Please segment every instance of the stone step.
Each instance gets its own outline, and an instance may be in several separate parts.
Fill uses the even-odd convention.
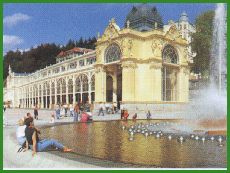
[[[93,121],[104,121],[115,120],[119,120],[121,118],[120,114],[105,114],[103,117],[102,115],[98,116],[97,114],[92,116]]]

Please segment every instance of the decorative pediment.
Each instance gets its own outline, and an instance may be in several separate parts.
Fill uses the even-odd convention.
[[[112,18],[109,23],[109,24],[105,30],[103,36],[102,34],[101,40],[111,40],[113,38],[117,37],[119,34],[120,29],[118,25],[116,23],[114,18]]]
[[[157,56],[161,56],[162,49],[163,45],[163,41],[160,39],[153,39],[152,42],[151,46],[152,50],[152,51],[155,57],[156,56],[157,58]]]
[[[182,37],[180,33],[175,24],[172,24],[172,26],[170,26],[169,30],[166,32],[165,37],[166,37],[172,40],[181,39],[182,39]]]

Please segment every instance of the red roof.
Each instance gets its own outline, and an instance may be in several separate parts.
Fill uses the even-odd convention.
[[[81,48],[79,47],[75,47],[71,49],[64,52],[65,51],[62,51],[56,56],[60,57],[65,56],[69,53],[73,53],[75,52],[79,53],[77,52],[83,53],[87,53],[93,51],[92,49]]]
[[[56,56],[64,56],[64,52],[62,51]]]

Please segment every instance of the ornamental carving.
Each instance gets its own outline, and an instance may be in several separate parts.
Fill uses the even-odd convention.
[[[124,52],[125,46],[125,39],[123,39],[125,38],[121,39],[120,44],[120,49],[123,55]]]
[[[110,20],[109,24],[105,30],[104,34],[102,35],[102,39],[103,41],[107,40],[109,41],[114,38],[118,36],[119,36],[119,32],[120,28],[119,27],[116,23],[114,18]]]
[[[160,39],[154,39],[152,42],[151,49],[152,47],[152,51],[155,56],[161,56],[161,53],[163,45],[163,41]]]
[[[105,72],[105,70],[103,66],[95,66],[95,73]]]
[[[132,51],[133,43],[131,39],[129,41],[128,39],[128,43],[127,46],[129,54],[128,55],[129,58],[132,56],[131,49]]]
[[[120,42],[120,48],[123,56],[128,57],[126,58],[130,58],[134,55],[132,53],[133,43],[132,39],[126,40],[128,39],[123,38]]]
[[[126,61],[122,62],[122,63],[121,67],[124,68],[130,68],[134,69],[138,67],[137,66],[136,63],[129,61]]]
[[[100,59],[101,52],[102,52],[100,48],[97,47],[95,52],[96,52],[97,61],[98,63],[101,62],[101,57]]]
[[[174,40],[178,38],[181,38],[181,36],[178,30],[177,29],[176,25],[174,23],[169,29],[169,31],[167,31],[166,36],[167,36],[171,39]]]

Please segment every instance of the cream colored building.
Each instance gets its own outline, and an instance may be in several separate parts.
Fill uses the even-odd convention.
[[[19,76],[11,71],[6,81],[22,80],[15,85],[7,84],[6,90],[14,90],[14,96],[12,102],[14,107],[22,106],[20,107],[33,107],[36,103],[42,108],[51,108],[57,103],[73,104],[79,101],[94,103],[96,111],[100,103],[113,102],[131,111],[146,111],[146,109],[154,109],[154,105],[164,105],[168,104],[175,105],[188,102],[189,92],[189,76],[190,72],[189,63],[190,59],[188,39],[183,36],[175,23],[168,26],[164,27],[162,20],[155,7],[144,4],[133,8],[127,16],[124,28],[121,29],[112,18],[107,27],[102,35],[98,35],[96,46],[96,50],[89,50],[76,48],[69,51],[60,53],[57,59],[57,64],[45,68],[31,74],[21,75]]]

